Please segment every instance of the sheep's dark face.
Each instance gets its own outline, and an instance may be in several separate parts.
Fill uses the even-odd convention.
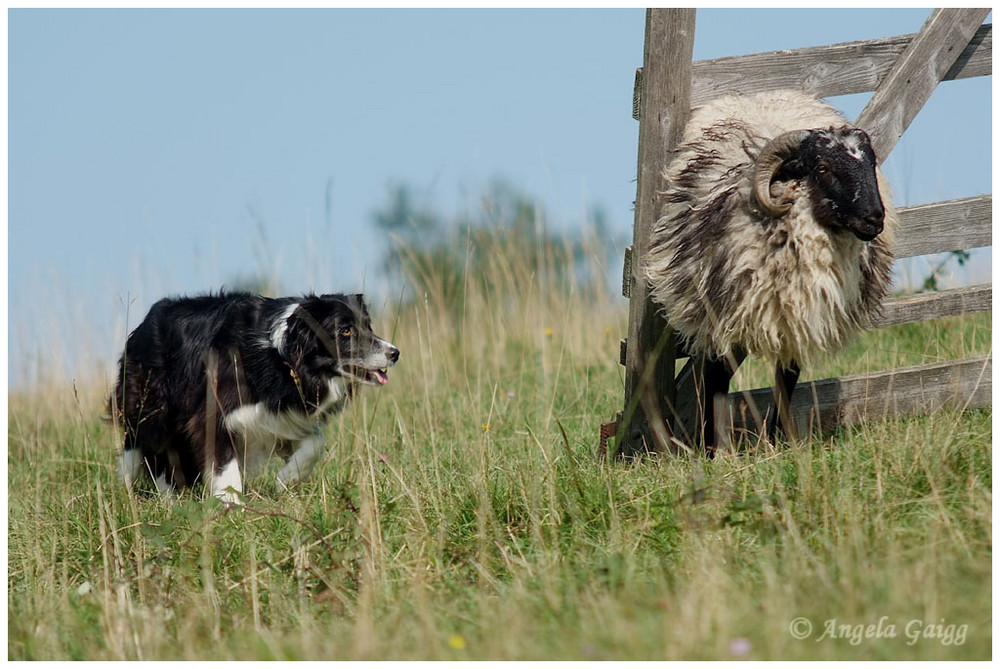
[[[870,241],[883,231],[885,213],[876,178],[876,158],[868,136],[863,130],[845,127],[811,131],[800,145],[798,156],[787,166],[813,186],[809,190],[817,220],[830,227],[847,229],[863,241]]]

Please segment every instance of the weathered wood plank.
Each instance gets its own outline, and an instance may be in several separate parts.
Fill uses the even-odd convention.
[[[872,420],[881,420],[903,415],[930,413],[946,407],[967,408],[990,406],[992,402],[992,356],[985,356],[958,361],[950,361],[840,378],[801,383],[797,386],[791,402],[791,410],[800,434],[807,434],[816,430],[824,431]],[[730,393],[729,400],[733,427],[738,433],[761,434],[764,426],[752,416],[774,416],[771,388],[761,388],[743,393]]]
[[[793,88],[811,91],[822,97],[869,92],[873,91],[916,36],[909,34],[901,36],[790,50],[776,51],[693,62],[692,105],[702,104],[724,93],[747,93],[784,88]],[[981,26],[942,80],[952,80],[992,74],[992,24]]]
[[[951,68],[943,77],[942,82],[992,74],[992,24],[983,24],[977,31]]]
[[[636,455],[648,450],[661,450],[669,439],[669,426],[667,421],[674,398],[674,351],[673,334],[648,296],[648,285],[642,276],[650,234],[660,211],[662,187],[662,167],[668,163],[669,152],[679,141],[690,110],[691,69],[696,14],[694,9],[649,9],[646,14],[645,41],[641,83],[636,202],[631,261],[629,325],[626,347],[624,423],[619,428],[619,455]]]
[[[952,316],[990,311],[992,307],[992,284],[982,284],[940,291],[922,293],[893,299],[886,302],[883,306],[882,314],[872,323],[872,328],[880,328],[898,324],[931,320]]]
[[[933,253],[972,249],[992,245],[992,194],[919,205],[899,209],[900,227],[894,252],[896,259],[900,259]]]
[[[889,73],[883,78],[871,99],[856,121],[856,125],[866,130],[871,137],[873,148],[880,161],[884,161],[943,77],[953,66],[989,13],[990,9],[964,9],[942,8],[934,11],[919,32],[896,61]]]

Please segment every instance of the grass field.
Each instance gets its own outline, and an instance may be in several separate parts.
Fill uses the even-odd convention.
[[[949,412],[854,428],[736,457],[667,457],[626,464],[596,460],[598,426],[621,409],[622,379],[617,347],[625,329],[626,300],[597,290],[555,285],[500,258],[453,308],[437,293],[378,318],[378,327],[402,349],[386,389],[369,392],[326,428],[329,453],[310,481],[287,494],[277,491],[272,470],[250,482],[245,509],[225,509],[196,489],[169,503],[142,489],[130,496],[116,480],[117,435],[101,419],[105,382],[37,389],[9,397],[8,447],[8,659],[890,659],[983,659],[991,657],[991,411]],[[822,368],[804,371],[806,379],[985,354],[991,350],[991,317],[984,315],[868,333]],[[737,380],[744,387],[767,384],[765,366],[750,363]]]

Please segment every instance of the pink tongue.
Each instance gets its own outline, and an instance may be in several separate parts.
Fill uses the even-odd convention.
[[[375,371],[374,374],[376,379],[380,385],[386,385],[388,382],[388,376],[380,371]]]

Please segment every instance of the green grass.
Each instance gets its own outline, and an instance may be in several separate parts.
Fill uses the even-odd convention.
[[[381,328],[403,351],[388,388],[368,393],[327,427],[329,453],[310,481],[287,493],[277,491],[271,471],[250,481],[245,510],[224,509],[196,488],[171,502],[160,500],[147,487],[130,496],[116,480],[117,434],[99,418],[105,387],[49,388],[10,397],[8,411],[8,658],[13,659],[723,659],[982,659],[991,657],[991,409],[874,423],[739,457],[667,457],[626,464],[597,461],[598,426],[621,409],[622,379],[617,344],[625,329],[625,301],[598,291],[544,289],[547,283],[498,261],[493,283],[466,294],[457,312],[438,306],[434,295],[381,320]],[[869,333],[806,379],[989,353],[991,322],[988,314]],[[770,371],[751,360],[739,383],[766,383]],[[864,638],[864,627],[880,622],[894,626],[895,638]],[[800,616],[815,627],[807,640],[794,639],[788,628]],[[928,623],[951,637],[910,639]],[[839,638],[820,638],[829,620]]]

